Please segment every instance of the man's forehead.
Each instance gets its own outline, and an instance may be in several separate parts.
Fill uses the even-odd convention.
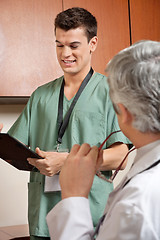
[[[65,36],[71,37],[74,36],[72,37],[77,36],[82,36],[87,37],[86,34],[86,32],[84,28],[82,27],[78,27],[78,28],[66,30],[59,28],[57,28],[55,33],[56,37]]]
[[[81,28],[71,29],[67,31],[63,30],[64,29],[57,28],[56,35],[56,43],[60,43],[64,45],[79,44],[83,42],[87,42],[88,44],[88,40],[86,35],[84,31],[85,30]]]

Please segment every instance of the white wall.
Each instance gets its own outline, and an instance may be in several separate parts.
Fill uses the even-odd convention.
[[[29,173],[24,171],[20,171],[10,165],[1,159],[0,160],[0,226],[8,226],[13,225],[26,224],[27,222],[27,189],[27,185],[29,178]],[[7,131],[17,118],[24,107],[24,105],[0,105],[0,120],[4,125],[2,132],[7,132]]]
[[[27,224],[27,210],[28,204],[27,185],[29,178],[29,173],[24,171],[20,171],[11,166],[4,161],[0,159],[0,226],[6,226],[23,224]],[[7,131],[17,118],[23,109],[25,105],[0,105],[0,120],[4,125],[3,132],[7,132]],[[135,154],[133,151],[129,156],[128,164],[126,170],[120,171],[114,181],[114,186],[116,186],[126,173],[130,167],[132,163]]]

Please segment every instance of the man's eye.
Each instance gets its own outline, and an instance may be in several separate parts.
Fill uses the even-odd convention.
[[[62,45],[57,45],[58,48],[62,48],[64,46]]]
[[[73,49],[75,49],[79,47],[76,45],[73,45],[69,46]]]

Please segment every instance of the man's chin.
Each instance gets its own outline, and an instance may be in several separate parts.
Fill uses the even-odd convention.
[[[73,69],[66,68],[62,70],[64,71],[64,73],[72,75],[75,75],[79,72]]]

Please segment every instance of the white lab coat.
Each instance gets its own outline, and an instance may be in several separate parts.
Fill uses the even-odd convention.
[[[135,240],[139,239],[152,240],[156,240],[160,239],[160,164],[157,165],[147,170],[145,170],[160,159],[160,140],[159,140],[137,150],[137,154],[135,158],[134,163],[130,170],[122,181],[112,193],[110,194],[105,211],[106,215],[103,222],[100,227],[99,232],[96,239],[99,240],[112,240],[110,239],[119,240]],[[49,213],[47,217],[47,221],[51,238],[55,240],[89,240],[93,239],[93,226],[90,211],[88,199],[79,197],[70,197],[72,198],[65,199],[58,203]]]

